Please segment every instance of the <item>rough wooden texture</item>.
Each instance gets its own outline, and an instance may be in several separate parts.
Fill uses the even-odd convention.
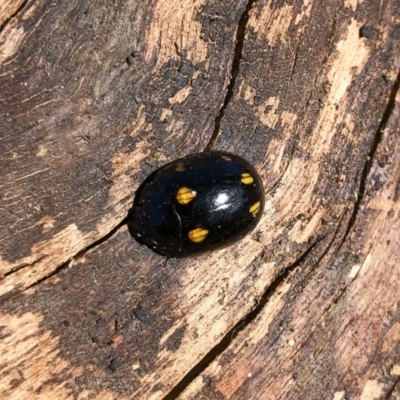
[[[295,1],[177,1],[51,2],[27,0],[0,4],[0,136],[2,176],[0,206],[0,352],[0,388],[3,398],[192,399],[400,399],[400,73],[400,5],[397,0]],[[253,234],[228,249],[191,259],[166,259],[137,244],[130,236],[125,221],[136,187],[152,170],[177,157],[207,148],[223,149],[243,155],[256,165],[266,185],[267,205],[263,219]]]

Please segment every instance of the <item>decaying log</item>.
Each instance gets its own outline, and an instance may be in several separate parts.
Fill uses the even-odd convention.
[[[95,2],[4,1],[0,6],[0,112],[1,116],[0,281],[0,391],[4,399],[131,399],[400,399],[400,5],[397,0],[293,1],[240,0],[232,1],[178,0]],[[137,186],[154,169],[180,156],[213,148],[238,153],[254,163],[263,178],[267,200],[264,216],[255,231],[239,243],[227,249],[189,259],[165,259],[133,240],[125,224]]]

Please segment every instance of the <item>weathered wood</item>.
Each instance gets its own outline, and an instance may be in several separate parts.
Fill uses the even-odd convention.
[[[400,234],[399,224],[400,218],[400,93],[398,93],[396,104],[373,159],[373,164],[366,180],[366,188],[354,223],[346,234],[333,240],[329,251],[320,257],[315,257],[313,253],[293,270],[272,292],[254,321],[246,327],[221,355],[193,382],[179,398],[186,399],[210,399],[219,398],[242,399],[354,399],[398,399],[393,391],[400,381],[400,321],[399,316],[400,284],[399,254]]]
[[[1,87],[0,97],[2,128],[2,186],[1,253],[0,276],[4,277],[0,289],[0,295],[7,297],[35,283],[95,241],[103,237],[123,219],[132,200],[133,190],[143,178],[155,168],[181,155],[201,150],[207,143],[224,96],[229,78],[237,24],[245,4],[245,0],[220,2],[215,5],[199,1],[174,2],[161,1],[153,5],[147,2],[127,1],[109,3],[103,7],[85,2],[27,2],[17,15],[4,26],[0,37]]]
[[[399,90],[400,50],[400,6],[396,0],[376,1],[315,2],[229,1],[210,3],[198,0],[174,2],[165,0],[152,3],[127,1],[108,4],[25,2],[15,15],[10,11],[0,34],[0,92],[2,171],[0,246],[2,277],[0,390],[5,398],[181,398],[294,399],[397,398],[400,378],[400,270],[400,99]],[[170,159],[211,146],[244,155],[257,166],[265,183],[268,201],[265,214],[257,231],[233,247],[194,259],[168,260],[135,243],[122,223],[133,199],[134,189],[148,173]],[[217,136],[213,136],[215,120],[224,102],[224,111]],[[233,77],[227,93],[233,63]]]

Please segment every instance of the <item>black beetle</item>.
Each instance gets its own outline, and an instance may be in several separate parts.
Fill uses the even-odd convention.
[[[243,158],[226,152],[210,151],[186,156],[163,167],[151,174],[138,189],[128,223],[129,229],[138,242],[146,245],[159,254],[170,257],[181,257],[194,255],[224,247],[242,238],[255,228],[261,217],[265,202],[263,185],[260,176],[252,165]]]

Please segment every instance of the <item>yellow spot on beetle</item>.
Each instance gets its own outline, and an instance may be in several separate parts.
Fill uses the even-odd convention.
[[[184,171],[185,169],[186,168],[182,165],[180,164],[176,167],[175,171],[180,172]]]
[[[184,187],[179,188],[176,195],[176,200],[181,204],[185,205],[189,203],[196,197],[197,193],[197,192],[187,187],[183,186]]]
[[[252,215],[253,213],[253,216],[257,216],[255,215],[260,211],[260,207],[261,205],[259,201],[257,202],[251,206],[249,210]]]
[[[188,236],[189,240],[195,243],[201,243],[205,239],[209,232],[208,230],[201,228],[196,228],[196,229],[189,231]]]
[[[231,157],[224,155],[222,155],[221,158],[225,160],[230,161],[232,160]]]
[[[250,173],[242,173],[241,176],[241,182],[246,185],[252,184],[254,181],[254,179]]]

